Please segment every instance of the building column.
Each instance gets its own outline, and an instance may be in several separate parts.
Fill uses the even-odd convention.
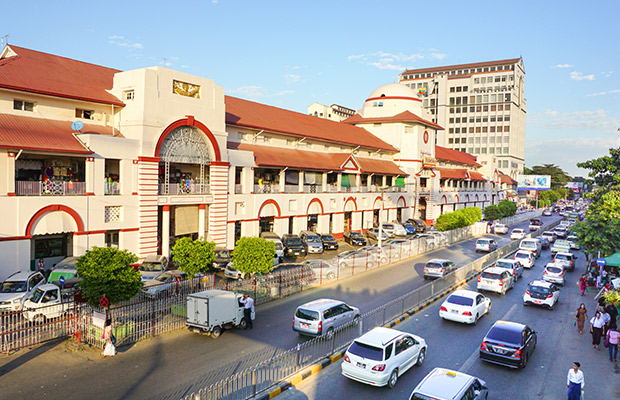
[[[169,258],[170,252],[170,206],[165,204],[162,208],[162,219],[161,224],[162,224],[161,247],[162,256],[163,255]]]
[[[298,192],[300,193],[304,193],[304,171],[299,171],[298,186]]]
[[[95,172],[94,157],[87,157],[85,161],[85,177],[86,191],[86,195],[94,195],[95,191]],[[102,179],[103,181],[103,176]]]
[[[137,178],[139,238],[138,239],[138,256],[141,257],[152,254],[157,254],[158,232],[158,183],[159,163],[160,159],[157,157],[138,157],[138,162],[137,166],[138,170]],[[162,237],[162,250],[165,243],[169,247],[169,241],[164,241]],[[162,225],[162,228],[169,227],[169,223]]]
[[[303,216],[295,216],[293,219],[293,234],[298,234],[302,231],[308,229],[307,222],[307,216],[305,215]]]
[[[337,191],[338,193],[342,192],[342,188],[341,184],[342,180],[342,173],[338,173],[337,176]]]
[[[274,217],[274,232],[280,236],[280,237],[284,234],[290,233],[288,231],[288,217]]]
[[[209,231],[206,239],[215,242],[218,247],[226,247],[227,230],[226,227],[227,223],[228,207],[228,176],[229,162],[217,162],[215,161],[210,163],[210,173],[211,193],[213,197],[213,202],[210,206],[209,217]]]
[[[386,187],[387,185],[387,177],[388,176],[384,175],[382,177],[382,187]]]
[[[317,233],[324,234],[330,233],[329,232],[329,224],[330,214],[320,214],[319,216],[318,214],[317,229]]]
[[[336,212],[338,213],[333,213],[332,228],[333,229],[332,233],[337,239],[343,237],[344,229],[344,212]]]
[[[139,161],[137,160],[132,160],[132,164],[131,175],[126,177],[127,180],[131,182],[131,194],[133,195],[137,195],[138,193],[138,185]],[[158,172],[159,174],[159,169]]]
[[[15,173],[15,169],[16,153],[8,152],[1,155],[6,154],[6,162],[5,164],[6,168],[6,172],[4,176],[0,180],[0,182],[6,182],[5,185],[0,186],[0,195],[15,196],[16,194],[15,180],[16,176]]]
[[[363,212],[361,211],[353,211],[351,215],[351,230],[354,231],[361,231],[362,229],[362,216]]]
[[[327,176],[328,176],[327,172],[323,172],[322,177],[322,192],[325,193],[327,192]]]
[[[199,214],[198,212],[199,224],[198,233],[199,239],[202,238],[206,238],[206,205],[204,204],[199,204]]]
[[[361,192],[361,174],[356,174],[356,192]]]
[[[254,171],[253,167],[243,167],[242,174],[242,178],[241,182],[242,186],[242,193],[246,194],[249,193],[254,193],[254,188],[253,184],[254,180]]]
[[[369,174],[367,178],[367,192],[371,193],[372,183],[372,178],[374,174]]]
[[[127,195],[131,194],[132,188],[131,184],[133,179],[131,179],[133,168],[133,164],[131,160],[121,159],[119,162],[119,190],[121,195]]]
[[[279,192],[281,193],[285,193],[286,187],[285,188],[286,183],[285,180],[286,174],[285,170],[280,170],[279,175]]]

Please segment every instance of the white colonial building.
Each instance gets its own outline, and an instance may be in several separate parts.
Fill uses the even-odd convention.
[[[257,236],[261,231],[272,230],[279,234],[311,229],[341,237],[345,230],[364,230],[381,221],[421,218],[431,223],[442,213],[469,206],[483,207],[506,197],[500,176],[494,169],[484,176],[474,156],[436,145],[436,136],[444,128],[428,120],[415,92],[400,84],[385,85],[373,92],[360,112],[340,123],[228,96],[212,80],[160,67],[121,71],[9,45],[0,52],[0,207],[3,223],[0,229],[0,280],[13,271],[31,269],[41,257],[48,268],[67,256],[78,256],[94,246],[113,246],[127,249],[142,257],[151,254],[168,254],[175,239],[183,236],[204,237],[222,247],[233,248],[238,236]]]

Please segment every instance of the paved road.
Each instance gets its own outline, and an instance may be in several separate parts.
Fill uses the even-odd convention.
[[[424,310],[417,316],[397,325],[396,329],[416,334],[426,339],[428,346],[426,361],[422,367],[414,367],[401,377],[394,389],[376,388],[350,380],[341,375],[342,360],[304,381],[296,387],[280,396],[282,400],[323,399],[334,398],[374,399],[379,398],[408,399],[411,392],[426,374],[438,366],[459,370],[481,378],[487,381],[491,399],[566,399],[566,375],[573,361],[580,361],[586,378],[586,397],[590,399],[620,399],[620,389],[616,383],[620,372],[618,365],[609,362],[606,348],[599,351],[592,349],[590,335],[580,336],[573,324],[573,314],[582,300],[592,312],[595,307],[593,293],[581,298],[576,282],[584,266],[584,256],[580,254],[577,272],[568,273],[568,283],[561,291],[560,301],[553,311],[535,307],[523,307],[522,296],[529,282],[542,276],[543,267],[550,259],[549,251],[545,250],[533,269],[525,271],[524,276],[505,297],[487,293],[492,300],[492,309],[475,327],[443,321],[437,316],[442,302],[436,303]],[[538,345],[525,369],[517,370],[479,361],[479,344],[492,324],[498,319],[503,319],[525,323],[533,327],[538,332]],[[476,291],[476,281],[472,281],[467,287]]]
[[[120,354],[112,359],[100,360],[97,349],[89,349],[81,352],[67,351],[65,343],[44,346],[30,351],[23,351],[10,356],[0,357],[0,385],[3,389],[0,397],[15,398],[25,397],[32,398],[46,397],[67,399],[100,398],[154,398],[177,399],[234,373],[252,366],[265,355],[294,347],[301,339],[290,328],[294,310],[300,304],[322,297],[342,299],[366,312],[424,284],[421,274],[424,265],[430,258],[448,258],[462,265],[480,256],[474,252],[474,238],[442,249],[364,274],[359,275],[257,307],[258,318],[252,331],[231,330],[226,332],[217,340],[182,330],[143,341],[132,346],[119,349]],[[495,236],[500,245],[510,242],[509,237]],[[554,220],[558,217],[547,217],[546,221]]]

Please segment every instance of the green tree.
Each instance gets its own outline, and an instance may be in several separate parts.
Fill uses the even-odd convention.
[[[593,179],[596,184],[602,187],[608,187],[612,185],[620,184],[620,148],[615,149],[613,148],[609,150],[610,154],[599,158],[583,162],[577,164],[578,167],[591,170],[589,171],[588,176]]]
[[[479,221],[482,217],[482,211],[477,207],[470,207],[472,208],[460,209],[450,213],[445,213],[439,216],[436,223],[436,228],[440,231],[444,231],[456,229],[471,225]]]
[[[82,280],[79,284],[84,299],[92,306],[99,306],[101,298],[106,297],[110,305],[130,299],[140,291],[143,285],[140,274],[132,265],[139,258],[129,251],[108,247],[101,248],[94,247],[77,259],[77,271]]]
[[[215,247],[215,243],[207,241],[203,239],[193,240],[187,237],[183,237],[176,241],[172,249],[172,260],[178,264],[180,270],[184,271],[190,277],[208,272],[215,257],[214,251]]]
[[[489,205],[491,206],[487,206],[484,210],[485,220],[490,221],[497,220],[503,218],[503,214],[497,205]]]
[[[275,243],[258,237],[241,237],[236,243],[235,249],[232,255],[233,262],[235,269],[243,273],[269,273],[273,268],[274,259],[276,255],[275,248]]]
[[[517,207],[515,203],[509,200],[502,200],[498,205],[499,211],[501,212],[502,218],[513,216],[515,215]]]

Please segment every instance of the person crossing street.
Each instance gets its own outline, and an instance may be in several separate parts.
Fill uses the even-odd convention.
[[[254,309],[254,301],[249,295],[245,294],[243,298],[239,301],[244,305],[244,317],[246,321],[246,329],[252,329],[253,325],[252,322],[252,313]]]
[[[582,396],[584,390],[585,384],[584,374],[580,369],[580,362],[574,362],[572,368],[568,372],[567,378],[568,396],[568,400],[580,400]]]

